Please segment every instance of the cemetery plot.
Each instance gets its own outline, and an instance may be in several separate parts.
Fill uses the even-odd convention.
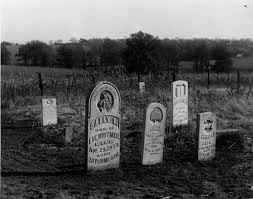
[[[164,137],[165,126],[166,114],[166,109],[162,104],[156,103],[150,103],[148,107],[146,113],[145,132],[143,138],[143,155],[142,164],[145,165],[149,165],[159,163],[161,163],[163,159]]]
[[[54,98],[43,98],[42,101],[43,118],[43,126],[57,124],[57,114],[56,103],[56,99]]]
[[[214,114],[210,112],[206,112],[204,113],[199,113],[198,116],[197,120],[198,122],[197,126],[198,130],[197,129],[198,141],[198,160],[201,161],[210,160],[215,157],[216,134],[216,119]]]
[[[99,82],[93,90],[91,94],[89,99],[88,118],[88,126],[87,161],[87,170],[101,170],[111,168],[119,168],[120,152],[120,116],[119,112],[120,104],[120,97],[118,89],[112,84],[108,82]]]
[[[179,80],[172,83],[172,122],[173,126],[185,125],[188,124],[188,82],[186,81]]]
[[[1,173],[2,177],[1,198],[118,198],[222,198],[252,198],[253,173],[252,162],[252,118],[253,114],[252,95],[247,98],[248,88],[249,83],[243,84],[247,90],[239,95],[234,95],[224,86],[224,82],[227,78],[227,73],[218,78],[225,80],[215,83],[219,88],[206,89],[206,79],[200,74],[177,74],[187,80],[191,81],[191,85],[196,85],[196,90],[200,90],[199,105],[199,110],[211,110],[216,113],[220,129],[237,128],[239,133],[231,140],[231,132],[219,139],[219,133],[217,132],[215,156],[210,162],[199,162],[195,155],[197,151],[196,132],[196,117],[193,97],[189,97],[189,124],[180,128],[172,129],[164,141],[163,154],[163,164],[157,164],[150,166],[144,166],[140,165],[142,156],[141,134],[144,130],[142,119],[145,106],[152,101],[163,102],[169,109],[168,101],[170,93],[168,93],[168,80],[163,73],[157,82],[145,82],[150,85],[150,92],[143,95],[130,87],[128,81],[122,81],[125,75],[113,76],[106,76],[100,75],[98,79],[111,79],[120,89],[123,100],[120,116],[122,116],[120,136],[121,140],[120,147],[120,169],[113,169],[87,173],[83,172],[88,148],[85,144],[85,135],[84,115],[88,110],[84,106],[84,96],[88,95],[88,86],[92,85],[91,78],[83,75],[84,71],[80,71],[80,77],[76,77],[76,83],[67,85],[62,74],[57,72],[48,74],[48,68],[41,68],[43,72],[44,82],[51,86],[48,91],[44,89],[45,94],[55,93],[58,104],[57,108],[58,120],[56,125],[42,127],[40,97],[34,98],[34,93],[39,94],[38,86],[32,81],[31,86],[20,84],[21,89],[16,89],[12,86],[2,89],[5,106],[2,110],[2,124],[15,124],[19,121],[27,121],[26,127],[35,124],[40,128],[18,129],[1,129]],[[106,145],[119,142],[115,134],[103,134],[104,125],[97,134],[91,137],[91,142],[109,136],[108,141],[102,142]],[[92,124],[105,125],[109,120],[111,125],[116,127],[117,119],[103,117]],[[110,100],[104,100],[103,94],[100,101],[98,111],[105,113]],[[53,138],[54,129],[62,125],[62,131],[66,127],[73,126],[73,130],[67,129],[64,136],[64,132],[57,132]],[[74,144],[80,139],[75,136],[78,130],[83,137],[83,143]],[[75,110],[74,105],[80,108],[80,118]],[[216,75],[210,75],[211,82],[215,82]],[[19,76],[23,74],[32,75],[25,72],[14,74]],[[42,129],[48,129],[46,138]],[[12,85],[19,85],[15,78]],[[229,84],[234,81],[231,74]],[[35,105],[37,107],[33,112],[31,107]],[[24,176],[22,172],[27,173],[32,176]],[[15,91],[17,98],[12,97]],[[80,121],[80,126],[74,126]],[[239,144],[237,138],[242,139]],[[157,119],[159,114],[154,114]],[[92,150],[97,148],[93,145]],[[21,66],[16,69],[20,70]],[[130,132],[131,136],[127,137]],[[37,172],[41,172],[38,176]]]

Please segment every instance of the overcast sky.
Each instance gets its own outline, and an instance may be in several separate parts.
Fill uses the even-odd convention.
[[[127,38],[131,33],[135,33],[140,30],[161,38],[229,38],[253,38],[253,0],[3,0],[1,7],[1,40],[11,42],[22,43],[33,40],[40,40],[46,42],[53,40],[61,39],[68,42],[71,37],[88,39],[91,38],[102,38],[106,37],[113,38]]]

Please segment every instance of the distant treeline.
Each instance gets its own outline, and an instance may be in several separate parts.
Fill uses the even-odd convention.
[[[253,41],[249,39],[234,40],[220,39],[160,39],[149,34],[140,31],[131,35],[126,39],[111,39],[107,38],[101,39],[99,38],[86,40],[82,38],[78,40],[72,38],[69,43],[64,43],[60,40],[54,42],[50,41],[49,44],[39,41],[31,41],[22,45],[18,45],[14,54],[16,61],[19,65],[31,66],[54,67],[93,69],[97,69],[100,67],[107,69],[110,67],[117,67],[129,72],[133,72],[137,74],[142,74],[151,72],[156,73],[159,71],[176,71],[180,61],[193,61],[193,66],[195,71],[201,72],[207,69],[211,69],[217,72],[222,71],[227,71],[232,64],[231,57],[244,57],[253,55]],[[1,63],[6,65],[11,64],[12,48],[14,44],[6,42],[1,42]]]

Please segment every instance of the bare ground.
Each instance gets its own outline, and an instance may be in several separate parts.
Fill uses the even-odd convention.
[[[191,141],[191,136],[184,136],[183,134],[190,129],[186,128],[173,133],[165,140],[164,163],[152,166],[142,166],[140,163],[141,151],[140,147],[141,137],[138,133],[128,136],[122,137],[121,148],[121,164],[119,169],[113,170],[85,173],[84,168],[84,158],[85,151],[84,147],[79,147],[68,145],[60,145],[56,143],[48,143],[36,142],[27,142],[31,134],[38,135],[34,130],[2,129],[2,171],[1,198],[103,198],[213,198],[253,198],[253,155],[251,151],[246,151],[243,146],[241,141],[237,142],[224,142],[217,146],[217,151],[215,159],[210,162],[201,163],[196,160],[194,145]]]

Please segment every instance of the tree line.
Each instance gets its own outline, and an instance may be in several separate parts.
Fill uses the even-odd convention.
[[[60,40],[56,42],[49,41],[49,44],[39,41],[31,41],[25,44],[19,46],[18,51],[15,55],[20,65],[30,66],[53,67],[76,68],[80,68],[84,69],[91,68],[97,69],[102,67],[106,69],[117,66],[122,67],[127,71],[131,73],[142,74],[164,72],[177,71],[180,61],[193,61],[194,70],[198,72],[202,72],[207,69],[211,69],[217,72],[229,70],[232,63],[231,57],[238,55],[249,56],[253,54],[253,41],[249,39],[234,40],[218,39],[160,39],[150,34],[139,31],[139,32],[132,34],[126,39],[120,39],[98,38],[86,40],[82,38],[78,40],[72,38],[69,43],[64,43]],[[10,43],[6,42],[1,42],[1,64],[8,64],[10,57],[10,53],[7,48]],[[211,61],[215,61],[212,66]]]

